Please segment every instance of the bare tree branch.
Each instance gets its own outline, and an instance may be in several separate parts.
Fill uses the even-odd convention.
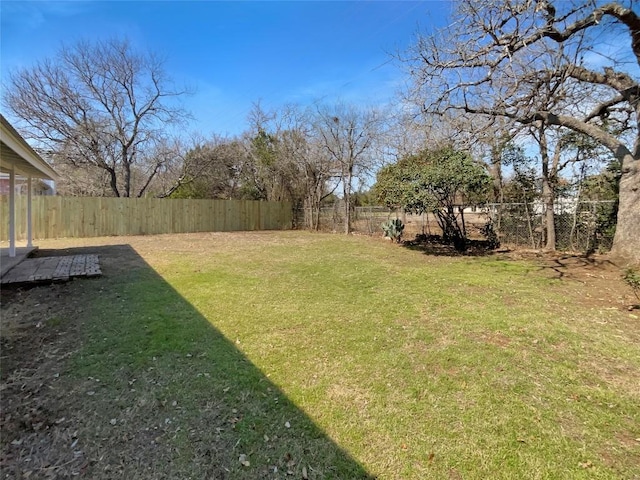
[[[162,167],[162,161],[148,154],[165,134],[166,129],[187,119],[187,114],[172,101],[185,93],[171,88],[165,77],[162,64],[151,55],[136,52],[126,40],[110,40],[105,42],[80,42],[72,46],[63,46],[54,58],[45,60],[11,74],[5,98],[6,105],[23,123],[23,133],[38,142],[60,162],[68,162],[79,167],[92,166],[107,171],[112,196],[142,196]],[[145,178],[137,178],[134,186],[132,176],[134,170]],[[139,163],[144,161],[150,164],[144,166]]]
[[[408,96],[418,102],[424,115],[439,114],[449,111],[458,111],[476,115],[502,117],[524,125],[562,127],[588,136],[611,151],[622,164],[619,212],[614,251],[638,258],[640,231],[640,215],[636,206],[640,201],[640,89],[639,79],[624,69],[630,53],[640,66],[640,16],[620,0],[603,4],[597,0],[485,0],[458,0],[457,18],[445,29],[420,38],[401,60],[405,62],[414,81]],[[593,55],[601,51],[595,32],[606,35],[603,29],[612,29],[620,38],[620,31],[630,40],[630,49],[622,56],[605,50],[599,57],[608,63],[602,67],[592,62]]]

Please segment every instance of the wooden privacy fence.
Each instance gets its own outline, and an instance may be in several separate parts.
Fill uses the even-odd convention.
[[[122,235],[145,235],[150,234],[290,229],[292,224],[292,208],[289,202],[270,202],[243,200],[207,200],[138,198],[75,197],[37,196],[32,199],[33,239],[73,237],[88,237]],[[16,196],[16,236],[19,241],[27,238],[27,196]],[[2,221],[0,239],[4,241],[8,240],[8,217],[9,203],[8,196],[2,195],[0,199]]]

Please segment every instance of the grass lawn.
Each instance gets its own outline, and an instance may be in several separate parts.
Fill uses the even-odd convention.
[[[81,341],[66,363],[63,381],[78,407],[88,409],[79,427],[80,444],[95,457],[91,466],[96,477],[118,473],[139,478],[235,478],[528,479],[640,479],[640,322],[632,312],[586,300],[580,282],[552,278],[531,261],[516,261],[497,256],[477,257],[431,256],[377,239],[301,232],[266,232],[252,234],[211,234],[133,239],[128,242],[144,262],[132,265],[115,276],[104,266],[105,278],[75,282],[85,319],[80,328]]]

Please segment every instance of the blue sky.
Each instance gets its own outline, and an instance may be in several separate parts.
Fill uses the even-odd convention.
[[[253,103],[259,101],[265,109],[276,108],[287,103],[307,104],[319,100],[327,102],[339,101],[367,105],[379,105],[391,102],[403,75],[389,55],[412,44],[416,31],[441,25],[448,13],[449,3],[445,1],[369,1],[345,2],[267,1],[257,2],[173,1],[46,2],[4,1],[0,3],[1,34],[0,51],[0,73],[4,79],[10,70],[31,65],[34,61],[52,56],[63,42],[69,44],[81,39],[128,38],[137,48],[150,50],[166,57],[166,70],[176,82],[194,88],[195,94],[186,99],[186,106],[195,118],[190,128],[204,134],[236,135],[247,128],[246,117]]]

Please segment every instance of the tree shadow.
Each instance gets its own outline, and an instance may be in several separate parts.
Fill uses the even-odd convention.
[[[469,256],[473,257],[494,255],[498,251],[504,253],[505,249],[499,250],[494,249],[488,241],[482,240],[468,239],[466,242],[466,248],[462,250],[457,249],[453,244],[444,242],[441,236],[437,235],[417,235],[414,240],[406,240],[402,242],[402,246],[410,250],[418,251],[427,255],[440,256],[460,257]]]
[[[580,281],[585,281],[581,278],[589,272],[613,271],[617,273],[622,268],[610,259],[600,256],[594,256],[591,254],[586,254],[554,252],[544,252],[537,255],[541,270],[546,271],[552,277],[558,279],[570,279]]]
[[[38,256],[69,255],[92,253],[99,255],[103,276],[14,291],[3,308],[3,317],[24,316],[33,323],[20,334],[3,342],[3,358],[10,357],[10,371],[3,373],[3,433],[1,456],[3,471],[20,479],[28,473],[36,477],[77,475],[96,479],[120,477],[142,479],[181,478],[251,479],[266,478],[297,478],[374,479],[361,464],[347,453],[207,319],[158,274],[130,245],[118,245],[39,251]]]

